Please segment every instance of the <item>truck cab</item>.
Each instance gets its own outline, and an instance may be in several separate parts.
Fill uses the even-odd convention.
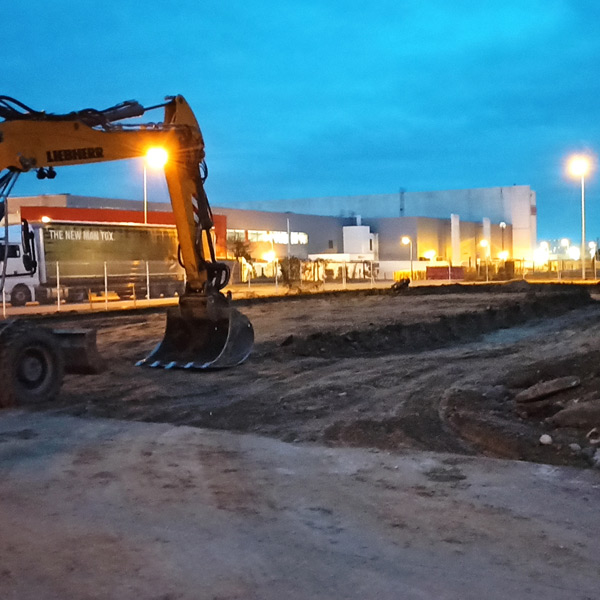
[[[4,262],[6,259],[6,266],[5,270],[6,276],[4,290],[4,298],[10,299],[10,303],[14,306],[24,306],[26,303],[36,299],[36,287],[39,283],[37,275],[26,268],[27,258],[23,250],[22,242],[12,242],[10,239],[14,239],[9,231],[9,240],[7,245],[3,243],[0,244],[0,269],[4,269]],[[20,228],[16,227],[17,232],[20,234]],[[12,225],[9,230],[13,230]]]

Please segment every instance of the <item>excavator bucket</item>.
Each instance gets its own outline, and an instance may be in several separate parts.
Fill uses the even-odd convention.
[[[231,367],[242,363],[249,355],[253,347],[254,337],[253,327],[247,317],[218,298],[212,297],[198,301],[192,301],[193,307],[183,296],[179,307],[169,309],[167,313],[167,323],[164,338],[146,358],[138,362],[137,365],[153,367],[195,369],[215,369]]]

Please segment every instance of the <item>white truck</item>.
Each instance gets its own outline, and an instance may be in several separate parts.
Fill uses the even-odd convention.
[[[149,226],[130,224],[59,222],[29,224],[24,220],[20,235],[10,227],[8,248],[0,247],[0,266],[6,260],[5,297],[14,306],[22,306],[29,302],[51,303],[57,301],[80,302],[109,291],[123,298],[173,296],[182,294],[185,286],[185,275],[178,259],[178,244],[176,228],[166,226]]]

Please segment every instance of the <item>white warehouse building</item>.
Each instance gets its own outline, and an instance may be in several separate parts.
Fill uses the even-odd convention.
[[[396,218],[423,218],[447,221],[453,230],[450,235],[454,240],[454,247],[451,253],[453,263],[465,262],[465,254],[456,248],[457,240],[463,240],[465,232],[455,230],[461,222],[483,223],[483,237],[489,240],[492,235],[488,228],[502,223],[510,227],[511,256],[519,259],[532,260],[537,241],[537,219],[536,194],[527,184],[501,187],[421,192],[400,191],[396,194],[381,194],[260,201],[236,201],[236,207],[267,212],[290,212],[300,214],[345,217],[359,216],[366,223],[376,220]]]

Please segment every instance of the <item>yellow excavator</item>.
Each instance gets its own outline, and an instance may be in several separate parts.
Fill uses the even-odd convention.
[[[193,112],[183,96],[167,97],[164,103],[145,108],[136,101],[127,101],[104,110],[86,109],[64,114],[52,114],[34,110],[10,97],[0,95],[0,186],[0,219],[5,223],[4,246],[0,245],[1,274],[0,290],[4,284],[8,251],[8,199],[18,177],[22,172],[35,171],[38,178],[55,178],[57,167],[111,161],[145,156],[150,148],[159,147],[167,150],[169,159],[165,166],[165,173],[178,235],[181,262],[186,274],[186,288],[177,307],[168,310],[166,330],[162,342],[139,365],[168,368],[211,369],[230,367],[241,363],[249,356],[255,339],[250,321],[230,305],[230,299],[221,292],[230,279],[228,265],[217,261],[211,231],[213,225],[212,214],[204,186],[207,171],[203,137]],[[61,346],[69,345],[71,337],[36,326],[25,320],[0,322],[0,407],[52,399],[59,392],[63,370],[69,373],[68,355]],[[32,273],[36,266],[31,237],[26,224],[23,228],[23,266]],[[149,111],[162,108],[164,112],[163,122],[138,124],[134,120]]]

